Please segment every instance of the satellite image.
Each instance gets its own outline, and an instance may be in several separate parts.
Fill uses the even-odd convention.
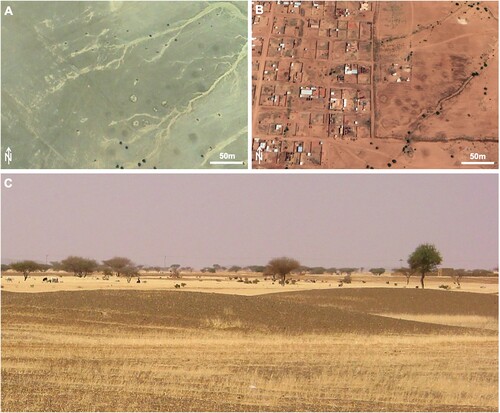
[[[248,137],[247,2],[170,1],[166,2],[45,2],[13,2],[2,14],[2,164],[3,168],[64,169],[76,168],[117,169],[141,168],[154,169],[247,168]]]
[[[498,2],[412,1],[261,1],[252,3],[252,42],[253,166],[258,168],[364,168],[368,169],[411,168],[498,168]]]

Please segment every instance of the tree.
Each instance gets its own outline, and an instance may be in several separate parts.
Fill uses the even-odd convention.
[[[379,276],[386,272],[384,268],[372,268],[368,271],[374,275]]]
[[[5,264],[1,264],[1,271],[3,272],[9,270],[11,268],[10,265]]]
[[[442,263],[442,257],[440,253],[437,249],[433,244],[420,244],[415,250],[409,257],[407,261],[410,267],[410,269],[421,274],[421,285],[424,289],[424,280],[427,273],[432,271],[436,269],[438,265]]]
[[[24,281],[26,281],[28,277],[31,272],[40,271],[41,269],[41,265],[33,261],[29,260],[24,260],[26,261],[21,261],[13,263],[12,263],[10,267],[15,271],[23,273],[24,277]]]
[[[111,268],[107,266],[102,266],[98,269],[102,272],[103,276],[103,279],[109,279],[109,277],[113,275],[113,272]]]
[[[134,267],[134,266],[133,262],[129,259],[124,257],[114,257],[110,259],[103,261],[104,264],[109,267],[115,272],[117,276],[120,276],[123,271],[124,268],[130,267]]]
[[[179,278],[181,277],[180,266],[181,268],[180,264],[174,264],[170,266],[170,272],[172,277],[175,278]]]
[[[98,269],[98,263],[94,260],[76,256],[70,256],[65,259],[61,261],[61,269],[67,272],[73,272],[74,276],[81,277],[85,278],[87,275],[92,273]]]
[[[130,283],[133,276],[134,277],[138,277],[138,281],[140,281],[139,273],[139,269],[136,267],[132,265],[128,265],[128,266],[122,268],[120,274],[126,277],[128,283]]]
[[[411,275],[412,277],[413,271],[409,268],[405,267],[401,267],[394,270],[394,273],[396,273],[404,275],[406,278],[406,285],[408,285],[410,280]]]
[[[231,266],[228,270],[230,272],[234,272],[236,273],[241,270],[241,267],[236,265]]]
[[[286,277],[291,272],[300,268],[300,264],[297,260],[287,257],[282,257],[280,258],[275,258],[270,260],[267,266],[266,271],[272,274],[277,275],[281,277],[281,283],[283,286],[285,285]]]
[[[311,275],[312,274],[316,274],[320,275],[325,273],[326,271],[327,270],[323,267],[313,267],[308,269]]]

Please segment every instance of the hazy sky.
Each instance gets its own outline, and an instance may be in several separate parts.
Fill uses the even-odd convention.
[[[430,242],[436,245],[444,257],[443,265],[466,268],[494,268],[498,262],[498,177],[494,175],[421,174],[375,175],[271,175],[267,174],[237,175],[148,175],[3,175],[15,179],[12,189],[2,189],[2,260],[36,259],[42,262],[62,259],[69,255],[79,255],[102,260],[118,255],[131,257],[137,264],[158,265],[177,263],[197,267],[215,264],[264,264],[272,257],[286,255],[296,257],[305,265],[370,267],[374,266],[395,267],[410,254],[419,243]]]

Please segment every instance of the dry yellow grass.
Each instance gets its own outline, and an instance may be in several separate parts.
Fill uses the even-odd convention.
[[[86,326],[27,324],[4,325],[2,335],[2,410],[7,411],[30,411],[73,410],[77,411],[246,410],[352,410],[429,410],[470,411],[498,409],[498,342],[496,336],[448,335],[391,336],[346,334],[336,335],[315,335],[248,334],[226,330],[227,326],[220,320],[207,320],[208,330],[196,330],[149,327],[130,329],[93,325]]]
[[[498,319],[493,317],[473,315],[467,315],[459,314],[461,315],[443,314],[421,314],[387,313],[382,314],[376,314],[378,315],[398,319],[422,322],[435,324],[446,325],[470,328],[478,328],[498,331]]]

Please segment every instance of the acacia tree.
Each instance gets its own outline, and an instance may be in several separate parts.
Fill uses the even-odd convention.
[[[129,258],[123,257],[113,257],[113,258],[103,261],[103,263],[113,271],[114,271],[117,276],[119,276],[122,274],[124,269],[128,267],[135,267],[133,263]]]
[[[181,266],[180,264],[174,264],[169,267],[171,275],[174,278],[180,278],[180,270],[179,270]]]
[[[421,274],[421,285],[424,289],[424,283],[425,275],[429,272],[436,270],[437,266],[442,263],[442,258],[441,254],[433,244],[420,244],[415,250],[409,257],[407,261],[412,271],[417,272]]]
[[[140,282],[139,271],[139,269],[135,266],[127,266],[121,269],[121,275],[125,276],[126,278],[128,283],[130,283],[133,276],[138,278],[138,282]]]
[[[379,276],[386,272],[384,268],[372,268],[368,271],[374,275]]]
[[[21,261],[13,263],[9,266],[15,271],[20,272],[22,273],[24,277],[24,281],[26,281],[28,277],[31,272],[39,271],[43,269],[42,266],[34,261],[28,260],[24,260],[26,261]]]
[[[291,273],[291,272],[300,268],[300,264],[297,260],[287,257],[282,257],[276,258],[270,260],[266,268],[266,272],[270,274],[277,275],[281,278],[280,282],[284,287],[286,279],[286,276]]]
[[[405,267],[401,267],[394,270],[395,273],[401,274],[405,276],[406,278],[406,285],[408,285],[413,272],[410,268]]]
[[[94,260],[76,256],[70,256],[65,259],[61,261],[61,269],[68,272],[72,272],[75,276],[84,278],[98,269],[98,263]]]

